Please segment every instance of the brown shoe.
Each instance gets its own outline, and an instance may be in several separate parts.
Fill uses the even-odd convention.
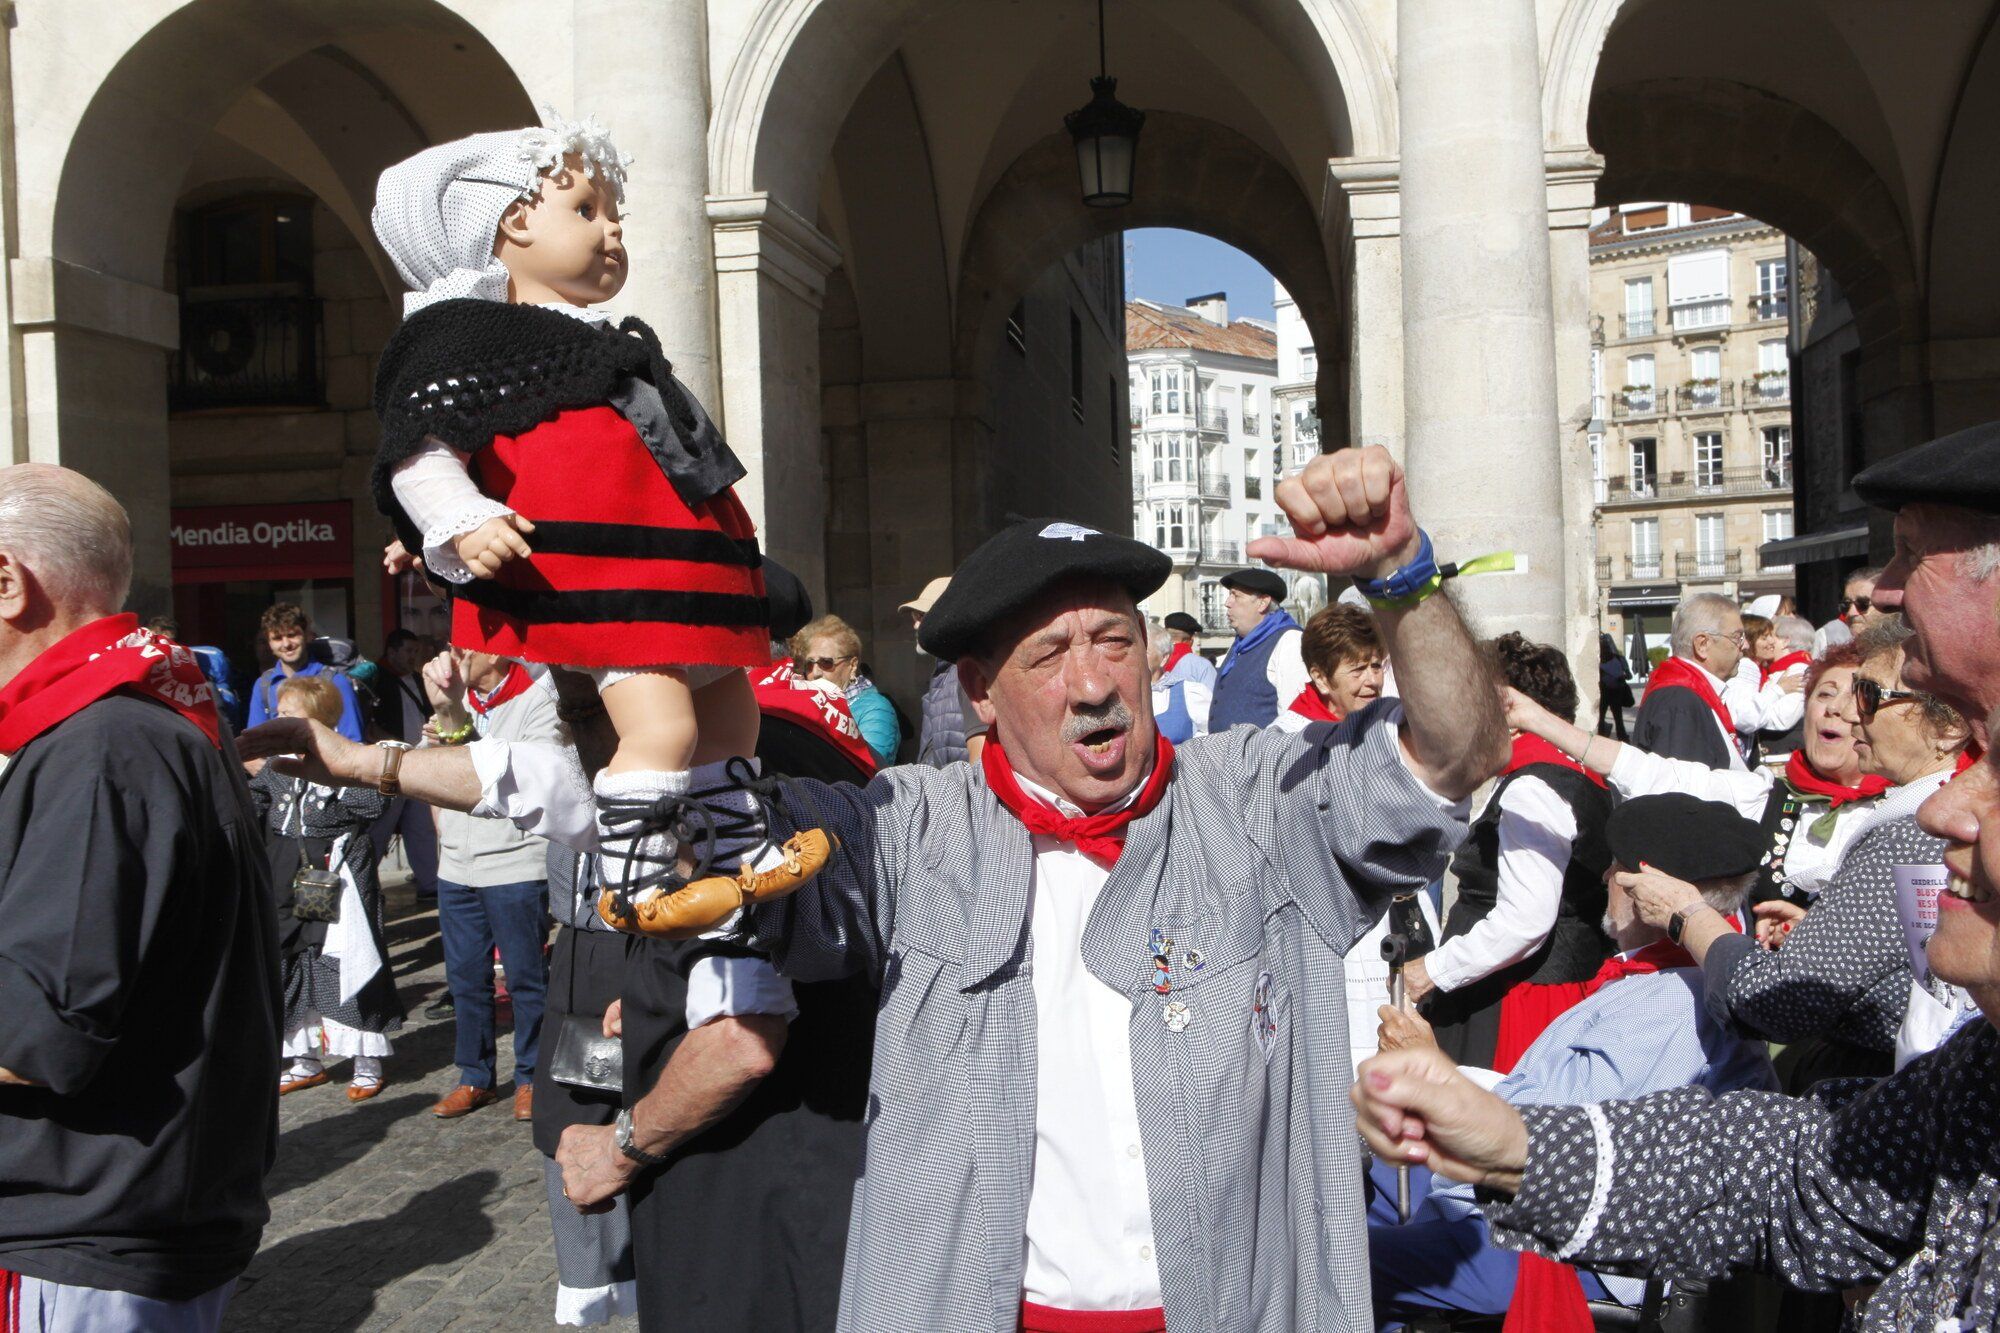
[[[280,1082],[278,1091],[281,1096],[325,1084],[330,1081],[330,1074],[323,1069],[319,1072],[309,1076],[284,1080]]]
[[[345,1094],[350,1102],[358,1103],[379,1096],[386,1086],[386,1079],[380,1079],[371,1084],[357,1084],[350,1082]]]
[[[433,1115],[441,1119],[459,1118],[498,1100],[499,1094],[493,1088],[478,1088],[467,1085],[460,1085],[430,1108]]]
[[[630,916],[618,912],[615,893],[607,889],[601,894],[598,906],[599,918],[617,930],[666,939],[690,939],[716,927],[746,903],[767,902],[791,893],[820,871],[838,847],[838,840],[824,830],[812,829],[796,834],[781,847],[784,859],[780,865],[762,873],[753,872],[746,862],[734,877],[714,876],[690,883],[672,893],[656,892],[634,902]]]
[[[517,1121],[531,1121],[533,1113],[533,1088],[531,1084],[517,1086],[513,1099],[513,1118]]]

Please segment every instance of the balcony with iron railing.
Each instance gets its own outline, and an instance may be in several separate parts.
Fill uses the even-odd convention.
[[[1239,564],[1242,559],[1240,543],[1216,538],[1204,538],[1201,547],[1201,557],[1205,562],[1215,564]]]
[[[1677,387],[1674,393],[1675,408],[1681,413],[1699,413],[1729,410],[1735,406],[1735,386],[1733,382],[1715,381],[1704,383],[1690,382]]]
[[[1681,582],[1741,578],[1742,560],[1740,551],[1716,551],[1680,552],[1675,555],[1676,576]]]
[[[1229,430],[1228,415],[1225,410],[1213,408],[1201,408],[1196,414],[1199,431],[1228,435]]]
[[[1628,559],[1626,578],[1633,581],[1651,581],[1660,578],[1663,566],[1658,552],[1632,554]]]
[[[169,408],[178,411],[241,407],[318,407],[325,401],[321,301],[296,295],[183,299],[180,310],[180,344],[170,361]]]
[[[1231,479],[1225,474],[1205,470],[1200,474],[1197,493],[1201,499],[1229,502],[1232,492]]]
[[[1782,321],[1789,317],[1789,291],[1782,290],[1777,292],[1757,293],[1748,298],[1752,321],[1761,322]]]
[[[1655,311],[1648,310],[1624,313],[1621,317],[1621,335],[1626,338],[1651,337],[1658,331],[1658,320]]]
[[[1741,382],[1744,407],[1754,409],[1762,407],[1781,406],[1789,404],[1789,373],[1784,371],[1762,372]]]
[[[1789,468],[1773,467],[1698,469],[1693,473],[1673,471],[1662,477],[1641,477],[1633,482],[1621,474],[1604,480],[1602,504],[1610,506],[1760,494],[1791,489]]]
[[[1262,420],[1259,415],[1246,413],[1243,417],[1243,427],[1245,435],[1254,436],[1262,436]]]
[[[1611,396],[1612,419],[1630,419],[1656,416],[1665,414],[1670,398],[1664,391],[1652,386],[1628,386]]]
[[[1596,578],[1599,583],[1607,583],[1612,580],[1613,558],[1609,555],[1598,555],[1596,559]]]

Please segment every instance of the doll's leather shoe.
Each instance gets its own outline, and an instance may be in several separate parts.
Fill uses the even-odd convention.
[[[617,893],[607,890],[599,896],[599,917],[618,930],[658,938],[686,940],[712,930],[748,903],[769,902],[792,893],[823,868],[839,845],[837,839],[822,829],[809,829],[796,834],[781,846],[782,863],[762,872],[753,872],[746,863],[734,876],[712,876],[691,882],[674,891],[642,895],[632,901],[629,912],[621,911]]]

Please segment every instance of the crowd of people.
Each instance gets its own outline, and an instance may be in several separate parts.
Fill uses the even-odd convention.
[[[215,660],[129,614],[131,524],[111,495],[73,471],[32,463],[0,469],[0,1232],[0,1333],[215,1330],[263,1234],[281,1095],[378,1097],[405,1016],[390,964],[379,866],[396,839],[442,934],[457,1067],[431,1114],[449,1122],[499,1102],[500,984],[513,1021],[511,1109],[541,1154],[564,1325],[635,1314],[647,1330],[987,1330],[991,1333],[1282,1333],[1476,1321],[1562,1332],[1699,1317],[1711,1283],[1761,1272],[1783,1285],[1778,1327],[1969,1330],[2000,1321],[2000,765],[1988,749],[2000,696],[2000,423],[1928,443],[1863,471],[1856,493],[1895,516],[1893,561],[1850,577],[1839,617],[1816,629],[1787,604],[1690,595],[1659,657],[1600,644],[1596,726],[1566,646],[1468,630],[1395,460],[1375,446],[1322,455],[1274,489],[1292,535],[1260,538],[1225,584],[1231,644],[1212,661],[1193,617],[1143,615],[1172,568],[1160,551],[1067,521],[1011,521],[901,607],[932,667],[911,720],[872,680],[860,634],[761,551],[732,485],[744,472],[642,324],[593,311],[623,283],[623,159],[596,123],[552,122],[431,148],[383,176],[375,229],[413,292],[381,373],[376,494],[397,536],[384,561],[433,580],[454,606],[448,647],[395,634],[372,662],[280,604],[260,624],[273,664],[248,687],[241,733]],[[1299,625],[1282,571],[1328,580],[1341,596]],[[1644,679],[1629,731],[1615,694]]]

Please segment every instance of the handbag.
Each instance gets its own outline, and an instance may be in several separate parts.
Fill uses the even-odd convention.
[[[292,879],[292,914],[295,920],[333,924],[339,922],[342,891],[342,882],[338,874],[332,870],[313,867],[307,860],[302,838],[300,844],[300,864]]]
[[[563,1015],[550,1065],[550,1077],[555,1081],[572,1087],[613,1094],[622,1093],[624,1068],[622,1040],[603,1036],[601,1019],[573,1013],[577,951],[576,927],[566,927],[570,943],[568,986],[569,1002]]]

